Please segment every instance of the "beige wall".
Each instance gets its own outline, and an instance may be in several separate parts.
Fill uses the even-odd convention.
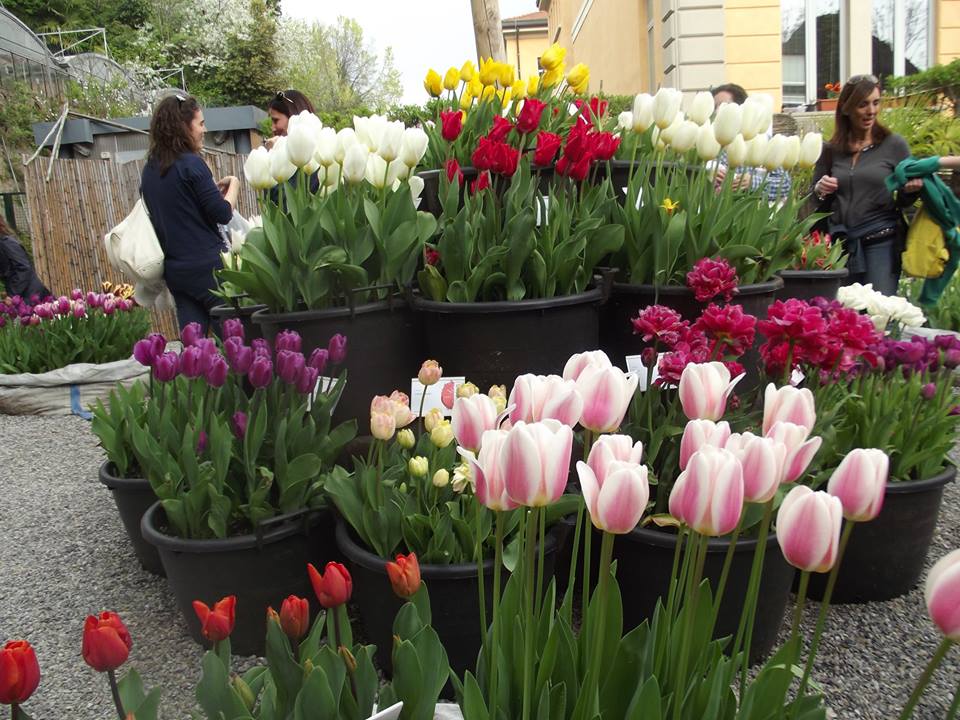
[[[504,32],[504,40],[507,62],[511,63],[517,70],[519,76],[525,79],[532,75],[538,74],[539,70],[538,59],[549,46],[547,30],[538,33],[524,32],[516,33],[509,29]]]
[[[781,8],[778,0],[724,0],[724,38],[726,70],[725,81],[740,84],[750,93],[766,93],[773,96],[775,109],[782,105],[781,20]]]
[[[590,89],[594,92],[602,90],[607,93],[618,94],[633,94],[646,86],[647,68],[646,26],[641,17],[641,2],[637,0],[581,0],[567,1],[574,9],[573,22],[576,22],[576,13],[584,6],[589,8],[579,28],[570,27],[571,34],[578,30],[571,43],[567,61],[568,68],[581,61],[590,67]]]
[[[935,8],[935,41],[934,49],[936,62],[945,64],[960,57],[960,0],[937,0]]]

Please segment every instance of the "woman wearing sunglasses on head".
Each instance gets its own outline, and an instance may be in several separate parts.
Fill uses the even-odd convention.
[[[909,146],[902,136],[893,133],[879,122],[880,90],[878,79],[870,74],[850,77],[838,97],[833,136],[825,147],[813,173],[813,193],[817,212],[831,212],[828,222],[830,234],[841,237],[848,256],[849,282],[871,283],[876,291],[889,295],[896,295],[900,271],[900,255],[903,249],[906,230],[900,209],[913,203],[922,184],[921,180],[909,180],[894,195],[887,190],[885,181],[899,162],[910,156]]]
[[[287,135],[288,124],[291,117],[304,111],[315,113],[314,107],[308,98],[302,93],[296,90],[290,89],[278,91],[268,105],[267,111],[271,121],[273,136],[265,141],[266,147],[271,150],[279,138]],[[311,192],[316,192],[319,188],[319,176],[315,173],[311,176],[310,187]],[[279,187],[274,187],[268,192],[274,203],[280,202],[280,192]],[[297,176],[295,175],[286,181],[295,186]]]

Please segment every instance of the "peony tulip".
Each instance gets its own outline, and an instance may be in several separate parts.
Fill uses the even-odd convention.
[[[954,550],[937,561],[929,572],[924,588],[924,595],[930,617],[934,623],[947,638],[955,642],[960,641],[960,550]]]
[[[84,626],[82,644],[82,655],[86,663],[98,672],[106,672],[116,670],[127,660],[132,643],[129,632],[117,614],[105,610],[98,616],[87,616]]]
[[[296,173],[297,168],[290,159],[286,147],[286,137],[279,137],[272,148],[269,152],[270,166],[270,174],[277,184],[283,183]]]
[[[446,420],[440,420],[433,428],[430,432],[430,439],[432,444],[438,448],[445,448],[449,446],[454,439],[454,434],[451,422]]]
[[[583,400],[583,408],[579,422],[583,427],[597,433],[612,432],[619,428],[636,390],[639,379],[635,373],[624,373],[620,368],[613,366],[605,368],[591,365],[583,369],[576,381],[576,386]]]
[[[403,429],[397,433],[397,443],[403,448],[408,450],[413,448],[417,442],[414,433],[409,429]]]
[[[706,445],[690,457],[686,468],[678,477],[670,493],[669,502],[670,514],[702,535],[721,536],[733,531],[739,522],[743,505],[744,488],[741,464],[734,454],[727,450]]]
[[[728,398],[743,375],[731,380],[729,369],[722,363],[717,361],[705,363],[690,363],[682,371],[679,384],[679,397],[685,415],[690,419],[719,420],[724,414]]]
[[[271,170],[271,160],[269,152],[266,147],[260,146],[251,151],[244,164],[244,174],[247,181],[255,190],[265,190],[274,187],[278,182],[273,178]]]
[[[407,555],[397,554],[395,562],[386,562],[386,570],[395,594],[402,598],[410,599],[417,593],[421,585],[421,577],[419,564],[416,553],[412,552]]]
[[[481,437],[486,431],[495,429],[498,414],[494,401],[485,394],[477,394],[467,398],[457,398],[454,404],[451,422],[453,433],[459,445],[475,452],[480,448]]]
[[[436,360],[430,359],[424,361],[418,374],[418,379],[421,384],[425,386],[430,386],[436,384],[442,378],[442,368]]]
[[[723,146],[729,146],[740,133],[742,121],[742,111],[741,106],[735,103],[724,103],[717,109],[714,124],[714,131],[717,141]],[[731,160],[731,165],[736,166],[741,163],[735,163]]]
[[[686,113],[687,117],[698,125],[702,126],[708,122],[714,111],[714,99],[712,94],[707,91],[699,91],[693,98]]]
[[[712,125],[708,122],[704,122],[700,127],[697,134],[696,145],[698,155],[703,161],[715,160],[721,151],[721,146],[715,137]]]
[[[636,527],[646,508],[649,497],[648,472],[646,466],[628,462],[614,461],[606,467],[606,475],[601,480],[586,462],[578,461],[577,468],[585,503],[594,526],[603,531],[618,534],[629,533]]]
[[[591,448],[588,456],[587,463],[597,480],[602,483],[609,471],[611,464],[615,462],[622,462],[637,465],[641,463],[643,448],[641,441],[634,443],[630,436],[617,434],[604,434],[597,438]]]
[[[413,456],[408,462],[408,471],[410,475],[416,478],[421,478],[425,477],[429,471],[429,459],[423,456]]]
[[[607,355],[602,350],[596,350],[575,354],[569,358],[565,365],[562,376],[566,380],[577,380],[584,369],[589,366],[595,366],[601,368],[610,368],[612,364]]]
[[[671,149],[678,153],[682,154],[687,152],[693,148],[696,144],[699,127],[693,122],[685,119],[673,133],[670,140],[670,145]]]
[[[313,565],[308,563],[307,568],[310,581],[321,606],[328,609],[334,608],[345,603],[350,599],[352,592],[352,579],[348,571],[342,564],[335,562],[328,562],[322,575]]]
[[[500,469],[508,496],[517,504],[532,507],[546,506],[556,501],[563,494],[567,481],[573,437],[572,429],[555,420],[545,420],[537,423],[518,422],[509,430],[499,454]]]
[[[687,421],[681,440],[680,448],[679,465],[680,471],[685,470],[692,455],[704,446],[708,445],[720,448],[724,447],[731,435],[730,425],[725,421],[717,423],[711,420],[701,419],[695,419]]]
[[[488,430],[482,434],[479,455],[459,447],[458,452],[468,464],[472,470],[477,500],[489,509],[496,511],[505,511],[514,509],[518,506],[507,493],[500,458],[505,441],[508,434],[508,430]]]
[[[371,435],[376,439],[386,441],[393,437],[396,427],[394,415],[392,409],[388,412],[371,412],[370,425]]]
[[[744,498],[747,502],[760,503],[767,503],[774,497],[783,475],[786,458],[786,447],[781,443],[771,438],[756,436],[749,432],[731,435],[723,446],[729,450],[740,460],[743,474],[744,488]]]
[[[763,167],[769,172],[777,170],[784,166],[784,162],[787,152],[787,141],[785,136],[776,133],[769,141],[762,163]]]
[[[312,161],[317,145],[317,137],[322,125],[317,117],[305,109],[300,114],[289,117],[286,139],[286,149],[288,157],[291,163],[299,168],[303,168]]]
[[[654,98],[647,93],[642,93],[635,96],[632,109],[633,131],[640,133],[644,132],[654,124],[653,111]]]
[[[654,97],[652,110],[655,124],[662,130],[670,126],[674,121],[680,109],[683,97],[681,91],[673,88],[661,88]]]
[[[823,573],[830,571],[836,561],[842,518],[842,506],[840,500],[822,491],[814,491],[802,484],[791,490],[784,499],[778,511],[776,533],[784,557],[788,563],[803,571]]]
[[[341,170],[342,176],[346,182],[352,185],[358,184],[363,180],[367,173],[369,152],[365,146],[360,144],[356,144],[347,148],[344,158]],[[379,161],[383,162],[382,157]]]
[[[822,152],[822,135],[819,133],[807,133],[802,137],[798,164],[800,168],[807,169],[814,167]]]
[[[873,520],[880,513],[884,500],[889,471],[889,458],[883,450],[857,448],[848,452],[831,476],[828,482],[827,492],[840,499],[843,509],[843,515],[848,521],[863,522]]]
[[[201,634],[213,643],[224,640],[232,633],[235,622],[235,616],[236,596],[230,595],[215,603],[212,609],[200,600],[193,600],[193,608],[201,624]]]
[[[808,389],[799,389],[789,385],[778,388],[770,382],[765,389],[762,431],[765,436],[775,423],[780,421],[792,423],[806,428],[808,433],[813,429],[816,421],[815,402],[812,392]]]
[[[7,641],[0,651],[0,704],[9,705],[18,705],[24,703],[34,692],[39,685],[40,677],[40,670],[34,649],[27,641],[21,640]],[[19,713],[15,711],[12,716],[17,717]]]
[[[282,603],[278,619],[281,629],[292,641],[296,641],[303,637],[309,631],[309,603],[307,599],[298,597],[290,594]]]
[[[786,457],[784,465],[784,473],[781,479],[782,484],[793,482],[801,477],[819,449],[822,443],[822,437],[813,437],[808,439],[809,431],[804,427],[793,423],[780,421],[775,423],[765,435],[783,444],[786,448]]]
[[[509,415],[512,423],[522,420],[529,423],[547,419],[555,419],[566,425],[572,427],[579,422],[583,408],[583,401],[575,381],[567,380],[555,375],[548,376],[525,374],[516,379],[507,403],[516,407]]]

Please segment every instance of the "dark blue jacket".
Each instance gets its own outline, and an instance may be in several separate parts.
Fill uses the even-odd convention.
[[[221,267],[221,253],[224,249],[224,241],[217,228],[218,224],[227,224],[232,216],[231,206],[222,196],[209,169],[200,156],[192,153],[180,155],[163,177],[156,162],[148,162],[143,170],[141,186],[142,195],[165,256],[164,278],[171,290],[207,288],[213,287],[213,271]]]
[[[41,300],[51,294],[37,276],[27,253],[17,239],[11,236],[0,236],[0,279],[9,295],[18,295],[29,302],[32,295],[37,295]]]

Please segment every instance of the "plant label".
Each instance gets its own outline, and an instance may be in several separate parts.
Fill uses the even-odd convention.
[[[441,396],[443,389],[448,383],[453,382],[455,389],[466,382],[466,378],[462,376],[443,376],[438,382],[430,386],[423,386],[416,377],[411,379],[410,402],[411,410],[415,413],[425,414],[434,408],[439,408],[444,416],[450,416],[453,412],[442,403]]]

